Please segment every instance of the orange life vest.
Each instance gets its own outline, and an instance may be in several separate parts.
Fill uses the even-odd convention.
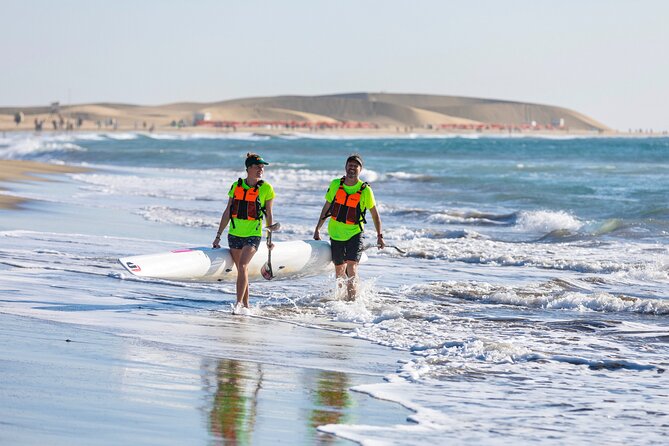
[[[366,223],[365,214],[361,209],[360,202],[362,191],[369,185],[365,181],[361,186],[359,190],[351,194],[347,193],[344,188],[345,177],[340,178],[340,184],[326,217],[330,216],[339,222],[353,225],[358,224],[362,230],[362,223]]]
[[[258,181],[256,185],[248,189],[243,188],[243,179],[239,178],[236,186],[234,190],[232,207],[231,208],[231,217],[243,220],[262,220],[265,208],[262,208],[259,197],[259,188],[264,183],[263,180]],[[232,220],[233,224],[234,226],[234,220]]]

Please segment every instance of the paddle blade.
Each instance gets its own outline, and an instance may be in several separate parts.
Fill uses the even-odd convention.
[[[271,231],[269,232],[274,232],[279,230],[281,226],[279,222],[276,222],[270,226],[266,227],[266,230]]]
[[[387,247],[393,248],[401,254],[406,254],[406,251],[405,251],[401,249],[396,246],[392,245],[391,245]]]
[[[269,263],[265,263],[261,268],[261,274],[264,279],[268,280],[272,280],[274,276],[273,273],[271,266]]]

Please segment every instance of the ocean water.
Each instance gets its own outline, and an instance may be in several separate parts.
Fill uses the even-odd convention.
[[[328,331],[382,345],[397,353],[398,367],[379,384],[357,386],[354,390],[410,408],[410,423],[397,425],[329,424],[318,428],[346,439],[387,444],[433,444],[450,440],[456,443],[615,444],[665,444],[669,439],[669,256],[669,138],[504,137],[473,136],[381,138],[318,137],[296,134],[273,137],[252,134],[206,135],[96,133],[73,135],[9,134],[0,139],[0,158],[44,161],[91,167],[92,172],[67,175],[67,181],[17,184],[10,193],[33,199],[22,212],[0,213],[0,289],[22,295],[21,303],[4,303],[6,311],[36,317],[53,317],[27,302],[46,291],[52,304],[71,309],[82,305],[123,306],[132,314],[138,301],[152,309],[198,314],[229,306],[234,300],[234,284],[184,284],[133,279],[116,262],[116,257],[211,244],[231,182],[242,176],[245,152],[256,151],[271,163],[264,176],[276,189],[275,219],[283,224],[275,240],[310,239],[330,180],[342,175],[346,155],[359,151],[366,162],[362,177],[373,186],[387,242],[407,252],[368,250],[370,261],[361,266],[361,296],[354,304],[337,300],[333,276],[255,283],[251,287],[251,302],[258,317]],[[81,324],[102,324],[73,310],[64,320]],[[272,361],[289,365],[293,359],[279,354]]]

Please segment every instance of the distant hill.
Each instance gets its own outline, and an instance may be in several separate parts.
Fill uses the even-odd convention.
[[[114,118],[122,125],[149,121],[161,127],[180,120],[191,125],[195,115],[206,116],[208,121],[216,123],[236,123],[240,125],[271,122],[334,125],[345,123],[363,123],[377,128],[400,127],[425,128],[507,128],[514,127],[563,128],[580,131],[610,131],[610,128],[590,117],[569,109],[549,105],[466,97],[416,94],[366,93],[350,93],[318,96],[284,96],[245,98],[209,103],[178,103],[156,106],[104,103],[61,106],[60,113],[93,121]],[[12,115],[18,111],[24,112],[26,123],[32,122],[33,116],[44,116],[50,113],[49,107],[0,107],[0,114]]]

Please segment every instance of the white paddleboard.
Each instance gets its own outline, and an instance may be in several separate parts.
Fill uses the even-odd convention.
[[[139,277],[184,281],[209,282],[236,280],[237,272],[228,247],[217,248],[197,247],[154,254],[142,255],[120,258],[119,262],[132,274]],[[316,275],[335,270],[331,258],[330,244],[326,241],[302,240],[298,241],[275,242],[272,252],[272,268],[275,279],[285,279]],[[261,269],[268,257],[267,245],[262,243],[249,265],[249,280],[262,280]],[[361,261],[368,260],[364,252]]]

